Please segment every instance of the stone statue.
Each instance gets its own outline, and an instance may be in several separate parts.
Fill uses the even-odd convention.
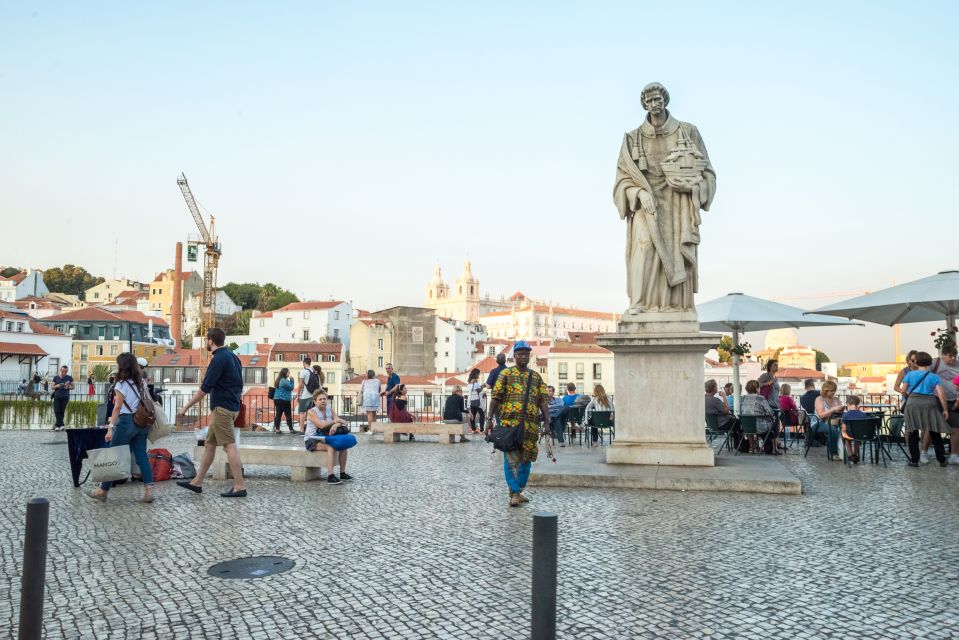
[[[643,88],[640,101],[648,114],[641,126],[625,135],[617,166],[614,199],[620,217],[627,220],[628,227],[626,255],[628,292],[630,303],[627,316],[663,312],[694,312],[693,294],[697,291],[697,249],[699,242],[700,209],[708,211],[715,193],[716,179],[702,139],[694,125],[674,119],[667,108],[670,96],[662,84],[652,83]]]

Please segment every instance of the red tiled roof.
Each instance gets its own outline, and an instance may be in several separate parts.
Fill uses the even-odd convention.
[[[272,349],[273,345],[261,343],[257,343],[256,348],[257,352],[264,355],[269,355]]]
[[[862,383],[884,383],[886,380],[886,378],[881,376],[865,376],[858,378],[858,381]]]
[[[803,379],[807,378],[816,379],[825,378],[825,376],[822,372],[805,368],[780,368],[777,372],[777,377],[782,378]]]
[[[293,355],[297,357],[300,353],[308,356],[323,355],[331,355],[335,356],[337,362],[341,361],[342,355],[343,345],[339,343],[300,342],[302,343],[279,343],[273,344],[270,353],[270,357],[274,359],[276,354]]]
[[[121,311],[116,313],[122,319],[134,322],[138,322],[143,324],[147,324],[151,321],[156,326],[168,326],[168,324],[163,318],[150,316],[138,311]]]
[[[526,295],[519,291],[517,291],[508,298],[510,301],[514,301],[527,300]]]
[[[612,353],[612,352],[596,344],[577,344],[566,343],[554,346],[549,349],[549,353],[584,353],[607,354]]]
[[[577,344],[596,344],[597,340],[597,336],[602,335],[600,332],[589,332],[577,331],[575,332],[569,332],[569,342]]]
[[[206,365],[208,357],[205,352],[198,349],[177,349],[172,352],[162,354],[153,359],[150,364],[151,367],[165,366],[166,367],[201,367]]]
[[[238,357],[241,363],[244,368],[258,367],[265,368],[269,360],[269,357],[259,354],[254,355],[239,355]]]
[[[541,367],[545,367],[548,363],[548,359],[546,358],[541,358],[537,357],[535,362],[536,366]]]
[[[155,326],[169,326],[163,318],[149,316],[137,311],[123,311],[111,312],[99,307],[87,307],[47,317],[42,319],[43,323],[73,321],[103,321],[108,322],[125,321],[146,324],[151,320]]]
[[[552,307],[545,305],[532,304],[519,307],[515,310],[518,313],[527,312],[531,309],[537,312],[548,313],[551,309],[554,315],[563,315],[610,320],[615,320],[619,318],[619,314],[586,310],[560,307]],[[480,317],[500,317],[512,315],[513,310],[488,312]]]
[[[452,377],[445,380],[445,384],[451,386],[466,386],[467,383],[457,377]]]
[[[33,333],[43,335],[63,336],[64,334],[50,327],[41,324],[34,319],[30,319],[29,324]]]
[[[363,381],[367,379],[367,375],[358,375],[348,380],[343,383],[345,385],[360,385]],[[375,377],[381,384],[385,385],[387,381],[387,377],[384,375],[379,375]]]
[[[281,308],[276,310],[277,312],[294,311],[305,311],[329,309],[344,303],[341,301],[309,301],[307,302],[299,302],[291,303]]]
[[[485,358],[474,364],[470,369],[476,368],[480,369],[481,373],[488,373],[498,366],[499,366],[494,357],[486,357]]]
[[[17,284],[21,283],[27,276],[27,271],[22,271],[10,277],[11,280]]]
[[[263,318],[272,318],[273,316],[273,312],[272,311],[268,312],[261,313],[255,316],[256,319]]]
[[[37,345],[32,343],[22,343],[0,342],[0,354],[13,355],[38,356],[47,356],[49,354]]]

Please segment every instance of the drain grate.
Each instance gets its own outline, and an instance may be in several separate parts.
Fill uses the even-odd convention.
[[[212,566],[207,571],[208,575],[224,579],[251,579],[264,577],[281,573],[293,568],[295,561],[277,556],[254,556],[222,562]]]
[[[52,441],[42,442],[38,444],[47,445],[66,445],[69,443],[65,440],[63,441]]]

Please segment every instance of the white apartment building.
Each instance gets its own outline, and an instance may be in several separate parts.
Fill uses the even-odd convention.
[[[9,277],[0,278],[0,302],[13,302],[30,296],[43,297],[47,295],[49,291],[43,280],[43,271],[27,269]]]
[[[0,382],[18,382],[32,377],[34,373],[52,377],[61,365],[67,365],[75,378],[79,377],[72,369],[72,337],[40,324],[28,315],[24,313],[0,311]]]
[[[251,318],[249,333],[251,338],[257,342],[266,344],[319,341],[324,338],[339,340],[348,351],[350,340],[350,330],[353,314],[352,305],[348,302],[338,301],[293,302],[275,311],[256,314]]]
[[[578,332],[610,333],[615,332],[619,314],[552,306],[528,300],[507,310],[491,312],[481,316],[479,320],[486,328],[490,338],[498,338],[510,340],[528,339],[568,340],[571,333]]]
[[[561,393],[567,384],[571,382],[576,384],[577,392],[592,396],[594,385],[602,384],[609,395],[615,394],[614,379],[614,357],[612,352],[598,345],[562,343],[550,347],[548,353],[546,382],[557,387],[557,393]]]
[[[435,317],[435,372],[465,372],[476,359],[476,351],[477,343],[484,342],[487,338],[486,330],[481,324],[441,317]]]
[[[145,285],[136,281],[125,279],[109,279],[84,291],[86,302],[98,304],[106,304],[114,301],[117,295],[126,292],[140,292],[145,290]]]

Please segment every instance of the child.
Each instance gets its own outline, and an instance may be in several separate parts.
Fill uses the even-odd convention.
[[[857,396],[850,396],[847,400],[847,409],[842,415],[842,428],[841,432],[843,441],[848,457],[854,464],[858,464],[859,460],[859,442],[852,441],[852,439],[848,432],[846,420],[856,420],[870,418],[867,414],[859,410],[861,403],[861,399]]]

